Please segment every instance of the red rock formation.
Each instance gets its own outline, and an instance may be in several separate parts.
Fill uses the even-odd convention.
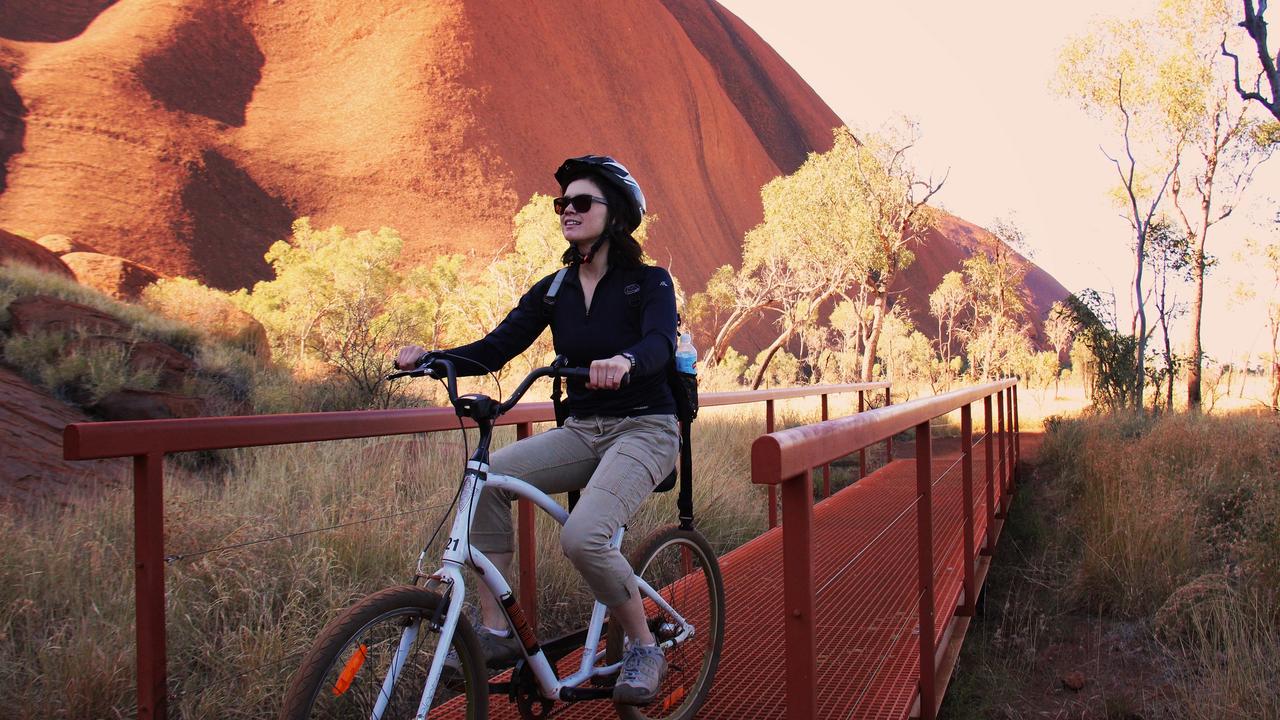
[[[161,391],[151,391],[126,388],[109,394],[92,406],[93,412],[104,420],[136,420],[163,419],[202,416],[205,411],[205,401],[201,398]]]
[[[22,264],[70,278],[74,275],[57,255],[37,244],[17,235],[0,230],[0,264]]]
[[[551,171],[563,157],[589,152],[612,152],[642,180],[657,217],[648,250],[696,291],[718,265],[738,262],[742,234],[761,219],[759,190],[764,181],[797,168],[808,151],[828,149],[838,118],[786,63],[747,26],[712,0],[642,0],[589,6],[570,0],[439,0],[429,3],[386,0],[120,0],[65,0],[50,4],[27,0],[0,12],[0,158],[8,157],[7,189],[0,195],[0,224],[37,233],[63,233],[167,275],[189,275],[221,288],[243,287],[270,274],[262,255],[298,215],[353,228],[392,226],[402,231],[410,257],[424,262],[439,251],[476,250],[484,256],[509,242],[512,216],[534,191],[552,192]],[[925,261],[908,294],[930,291],[947,263]],[[928,244],[940,258],[957,256],[947,236]]]
[[[133,300],[138,298],[146,287],[162,277],[158,272],[141,264],[124,258],[90,252],[71,252],[61,256],[61,262],[69,268],[78,282],[101,292],[116,299]]]
[[[0,505],[27,505],[37,502],[65,502],[78,496],[126,484],[130,467],[127,459],[72,462],[62,460],[62,430],[68,423],[89,421],[87,416],[55,399],[42,389],[31,384],[11,369],[0,365],[0,467]]]
[[[18,335],[39,332],[58,332],[109,335],[123,337],[128,333],[128,325],[107,313],[85,305],[49,296],[34,295],[18,298],[7,305],[10,318],[10,333]]]
[[[73,252],[97,252],[96,248],[75,240],[67,236],[58,234],[49,234],[36,239],[36,243],[55,255],[60,256]]]
[[[928,297],[947,272],[960,270],[964,260],[978,252],[985,252],[990,256],[1000,242],[991,232],[944,212],[939,212],[938,228],[928,231],[921,246],[914,248],[916,259],[901,275],[895,283],[893,290],[901,293],[918,328],[931,336],[936,330],[936,321],[930,313]],[[1065,297],[1068,293],[1053,277],[1033,263],[1018,255],[1014,260],[1026,268],[1025,284],[1030,294],[1031,304],[1029,311],[1032,326],[1039,340],[1043,341],[1042,326],[1052,303]]]

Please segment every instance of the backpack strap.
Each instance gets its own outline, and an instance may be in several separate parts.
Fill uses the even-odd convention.
[[[566,266],[557,271],[543,299],[544,312],[549,326],[556,301],[556,296],[570,267]],[[557,427],[562,426],[567,416],[567,408],[563,401],[562,379],[557,376],[553,382],[553,390],[551,398]]]
[[[548,290],[543,299],[545,309],[549,312],[554,307],[559,289],[570,267],[566,266],[557,271]]]
[[[690,428],[691,423],[687,421],[680,421],[680,428],[681,439],[679,464],[680,468],[680,486],[677,504],[680,528],[686,530],[692,530],[694,526],[692,491],[692,458]]]
[[[557,295],[562,283],[570,268],[566,265],[556,273],[543,299],[543,306],[549,325],[552,317]],[[551,398],[557,428],[562,427],[567,418],[567,406],[564,400],[562,379],[558,376],[553,379],[553,388]],[[571,513],[579,498],[580,493],[576,491],[569,491],[568,496],[568,508]]]

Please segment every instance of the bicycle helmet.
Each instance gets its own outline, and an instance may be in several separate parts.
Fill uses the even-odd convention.
[[[555,178],[562,189],[572,181],[584,177],[590,177],[604,181],[622,193],[629,203],[621,218],[627,227],[628,232],[634,231],[640,224],[646,209],[645,197],[638,183],[624,166],[609,156],[588,155],[565,160],[555,172]]]

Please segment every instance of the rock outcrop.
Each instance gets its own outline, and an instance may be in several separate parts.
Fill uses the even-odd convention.
[[[28,240],[20,236],[0,230],[0,264],[24,264],[38,269],[67,277],[73,277],[72,272],[59,258],[55,253],[51,252],[37,243]]]
[[[70,269],[77,281],[116,299],[125,300],[136,300],[145,288],[162,277],[160,273],[151,268],[124,258],[92,252],[70,252],[61,256],[60,261]]]
[[[474,251],[484,258],[510,242],[513,214],[535,192],[554,192],[550,171],[566,156],[605,151],[622,158],[643,182],[657,222],[647,250],[696,291],[719,265],[739,262],[742,235],[761,220],[760,186],[798,167],[808,152],[829,149],[839,118],[757,34],[713,0],[632,0],[591,6],[590,29],[565,21],[585,11],[573,0],[437,0],[433,2],[274,0],[66,0],[56,3],[16,3],[0,9],[0,158],[8,164],[0,200],[0,226],[80,238],[103,255],[126,259],[162,275],[194,277],[221,289],[241,288],[270,275],[262,254],[300,216],[353,228],[395,227],[403,234],[410,260],[426,261],[441,251]],[[899,288],[918,307],[967,241],[944,230],[918,251],[919,267]],[[1035,301],[1043,307],[1066,292],[1048,278]]]
[[[0,506],[9,504],[24,505],[41,502],[69,502],[80,496],[125,484],[128,478],[129,464],[127,459],[70,462],[62,459],[62,430],[68,423],[89,421],[87,416],[55,399],[44,390],[31,384],[11,369],[0,365]]]

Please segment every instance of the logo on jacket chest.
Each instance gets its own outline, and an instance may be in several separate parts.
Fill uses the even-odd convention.
[[[633,295],[639,292],[642,286],[638,283],[633,283],[625,286],[623,290],[625,295]]]

